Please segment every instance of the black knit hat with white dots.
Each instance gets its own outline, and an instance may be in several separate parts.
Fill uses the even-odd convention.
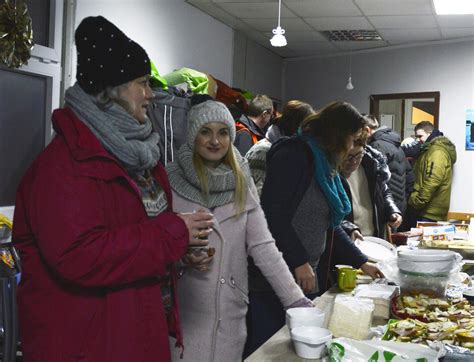
[[[78,57],[76,78],[79,84],[85,92],[93,95],[97,94],[109,86],[115,86],[126,83],[134,79],[150,74],[151,69],[149,57],[142,47],[130,39],[117,27],[102,16],[84,18],[76,30],[75,37]]]

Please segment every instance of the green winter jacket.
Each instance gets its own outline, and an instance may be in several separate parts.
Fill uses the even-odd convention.
[[[453,167],[457,157],[454,144],[445,136],[435,137],[432,141],[426,143],[422,146],[420,155],[416,161],[414,167],[415,182],[414,189],[409,199],[409,205],[417,211],[419,217],[423,217],[434,220],[446,220],[450,202]]]

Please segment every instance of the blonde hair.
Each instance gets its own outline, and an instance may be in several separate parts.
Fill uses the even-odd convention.
[[[231,144],[222,162],[230,167],[234,173],[236,186],[235,190],[234,205],[239,215],[244,211],[247,195],[247,182],[244,173],[235,156],[234,148]],[[205,199],[207,199],[209,195],[209,184],[207,175],[204,168],[206,167],[202,158],[198,153],[194,152],[193,155],[193,162],[195,170],[201,186],[201,192]]]

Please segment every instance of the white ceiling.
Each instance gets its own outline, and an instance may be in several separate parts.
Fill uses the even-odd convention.
[[[277,26],[278,8],[278,0],[185,0],[189,3],[234,29],[243,33],[250,38],[284,58],[333,54],[372,48],[376,48],[415,43],[474,37],[474,15],[436,15],[431,0],[282,0],[281,19],[281,27],[285,29],[288,45],[283,48],[274,48],[270,46],[271,31]],[[384,41],[344,42],[330,42],[319,32],[325,30],[376,30],[382,37]]]

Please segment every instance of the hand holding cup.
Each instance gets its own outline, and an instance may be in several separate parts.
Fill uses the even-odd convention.
[[[215,253],[215,248],[206,246],[204,247],[188,247],[187,253],[183,256],[182,260],[184,264],[195,269],[199,271],[205,271],[209,270],[209,265],[212,261]]]
[[[186,213],[178,214],[183,220],[187,226],[190,237],[188,249],[182,260],[188,266],[200,271],[205,271],[209,270],[209,265],[213,258],[216,249],[208,246],[208,238],[214,224],[213,215],[204,209],[200,209],[192,213]]]
[[[190,238],[190,246],[206,246],[208,243],[208,237],[212,230],[213,224],[214,226],[213,216],[211,213],[203,209],[200,209],[192,213],[184,213],[176,214],[185,222]]]

